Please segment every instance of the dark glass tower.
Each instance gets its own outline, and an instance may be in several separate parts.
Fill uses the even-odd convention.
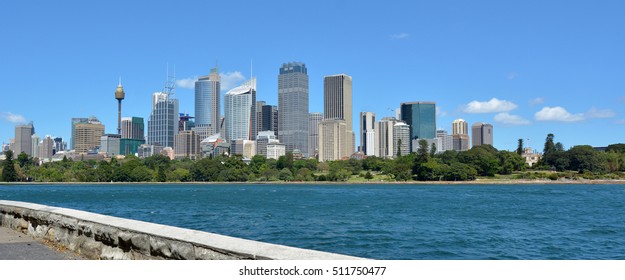
[[[292,62],[283,64],[279,71],[278,82],[278,137],[281,143],[285,144],[287,153],[297,149],[306,156],[308,156],[308,125],[309,103],[309,96],[308,77],[306,65],[300,62]]]
[[[436,107],[435,102],[409,102],[407,103],[401,103],[400,109],[401,111],[401,119],[410,126],[410,136],[411,140],[418,139],[434,139],[436,136]],[[412,147],[410,150],[414,152],[416,147]]]

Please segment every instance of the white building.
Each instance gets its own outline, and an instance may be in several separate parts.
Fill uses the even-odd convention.
[[[230,142],[237,140],[254,140],[256,136],[256,78],[252,78],[244,83],[240,86],[230,90],[226,94],[224,98],[225,124],[225,139]]]
[[[286,147],[284,144],[280,143],[276,140],[271,140],[267,145],[267,158],[270,159],[279,159],[279,157],[284,156],[286,153]]]
[[[368,156],[373,156],[375,153],[375,113],[371,112],[360,112],[360,146],[363,153]]]

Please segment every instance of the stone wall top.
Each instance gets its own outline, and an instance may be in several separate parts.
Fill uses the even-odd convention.
[[[213,249],[243,258],[287,260],[356,260],[361,258],[344,255],[279,245],[227,236],[194,230],[110,216],[70,209],[23,202],[0,200],[0,212],[20,212],[24,210],[36,211],[38,217],[62,216],[79,223],[85,222],[109,226],[129,232],[162,238],[176,242],[190,243],[195,246]],[[49,221],[53,223],[59,221]]]

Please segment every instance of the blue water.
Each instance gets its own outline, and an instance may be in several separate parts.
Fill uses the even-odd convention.
[[[249,185],[245,184],[203,185],[86,185],[28,185],[12,186],[0,185],[0,199],[30,202],[75,209],[222,234],[273,243],[377,259],[625,259],[625,185],[314,185]]]

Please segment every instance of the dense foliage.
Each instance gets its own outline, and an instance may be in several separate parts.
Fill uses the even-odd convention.
[[[61,161],[36,165],[37,161],[22,153],[14,160],[11,152],[6,152],[7,159],[2,162],[1,181],[74,182],[231,182],[264,181],[337,181],[360,180],[409,181],[413,180],[426,181],[459,181],[474,180],[478,177],[504,176],[527,169],[524,158],[516,152],[500,151],[489,145],[478,146],[463,152],[450,151],[434,154],[423,140],[419,145],[417,152],[391,159],[368,157],[363,160],[352,159],[343,161],[319,162],[314,159],[294,159],[290,153],[276,160],[257,155],[247,164],[239,157],[228,157],[206,158],[194,161],[188,159],[174,160],[162,155],[157,155],[143,159],[128,155],[123,161],[115,159],[98,161],[75,161],[65,158]],[[535,168],[539,170],[556,171],[573,171],[577,174],[583,174],[584,178],[596,178],[601,175],[605,178],[620,178],[625,170],[625,144],[610,145],[605,152],[596,151],[591,146],[577,146],[565,151],[561,143],[554,143],[554,134],[549,134],[546,140],[543,158]],[[543,178],[556,179],[570,175],[561,175],[533,173],[528,172],[513,178]],[[612,177],[605,174],[617,174]],[[519,148],[523,147],[520,140]]]

